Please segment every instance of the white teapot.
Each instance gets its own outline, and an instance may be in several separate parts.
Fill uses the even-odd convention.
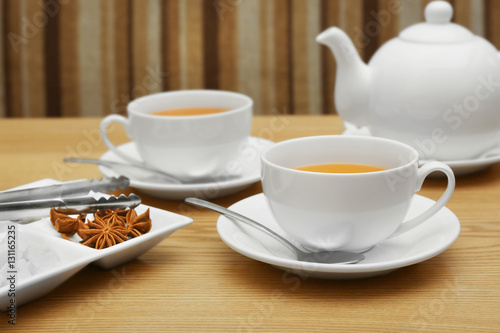
[[[362,61],[349,37],[339,28],[331,27],[316,37],[317,41],[328,46],[336,58],[337,68],[334,100],[337,110],[347,126],[368,127],[372,135],[394,139],[408,144],[417,149],[423,158],[443,161],[473,159],[500,142],[500,54],[492,44],[461,26],[450,22],[454,12],[450,4],[444,1],[435,1],[428,4],[425,9],[426,22],[416,24],[401,31],[399,36],[385,43],[374,55],[368,65]]]

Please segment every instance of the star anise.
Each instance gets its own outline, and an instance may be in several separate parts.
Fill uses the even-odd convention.
[[[73,218],[65,214],[58,211],[53,207],[50,212],[50,220],[53,225],[58,232],[65,235],[66,237],[70,237],[74,235],[77,231],[80,225],[80,224],[84,224],[84,221],[86,217],[85,215],[80,215],[79,214],[77,218]]]
[[[127,228],[117,224],[116,220],[101,218],[98,214],[94,214],[94,221],[88,220],[87,224],[88,228],[83,228],[79,229],[79,234],[82,239],[81,243],[86,246],[93,247],[97,249],[101,249],[112,246],[127,240],[128,230]]]
[[[121,226],[126,227],[126,216],[128,211],[124,210],[118,209],[114,211],[110,209],[106,209],[104,212],[100,211],[98,213],[99,217],[100,217],[104,220],[110,220],[117,225]]]
[[[61,213],[56,209],[53,206],[50,211],[50,220],[53,226],[55,226],[55,221],[60,218],[65,218],[69,216],[65,215],[67,214]]]
[[[152,224],[149,214],[149,207],[148,210],[142,214],[138,216],[134,209],[129,210],[126,216],[126,221],[129,233],[132,237],[136,237],[146,233],[150,231]]]
[[[86,223],[82,222],[80,222],[78,228],[76,232],[79,237],[83,240],[84,239],[86,239],[87,235],[84,231],[89,229],[89,227]]]

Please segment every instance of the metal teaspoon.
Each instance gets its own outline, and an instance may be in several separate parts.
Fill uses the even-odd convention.
[[[209,209],[229,217],[231,217],[257,228],[275,238],[294,252],[297,256],[297,260],[301,261],[318,263],[333,264],[350,264],[358,262],[366,258],[363,254],[349,252],[339,251],[305,252],[298,248],[289,241],[270,229],[256,221],[221,206],[204,200],[192,197],[185,198],[185,202],[197,206]]]

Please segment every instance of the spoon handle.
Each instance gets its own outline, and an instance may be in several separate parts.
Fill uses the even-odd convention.
[[[300,250],[294,245],[286,239],[272,230],[256,221],[249,218],[219,205],[200,199],[192,197],[185,198],[185,202],[189,203],[193,205],[209,209],[224,215],[230,217],[234,218],[240,221],[257,228],[264,232],[269,234],[274,237],[286,246],[291,249],[294,253],[298,254]]]
[[[114,169],[118,172],[117,168],[124,168],[133,169],[139,171],[146,171],[153,174],[158,175],[171,182],[175,184],[181,184],[182,182],[181,180],[169,174],[159,170],[153,169],[144,165],[139,165],[127,163],[123,163],[99,159],[77,158],[70,157],[64,159],[65,162],[78,163],[85,163],[101,165],[109,168]]]
[[[101,160],[97,159],[83,158],[77,158],[69,157],[64,159],[65,162],[83,163],[96,164],[100,165],[101,164],[105,164],[107,163],[103,163]]]

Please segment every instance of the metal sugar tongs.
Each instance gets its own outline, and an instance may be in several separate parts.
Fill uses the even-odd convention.
[[[124,189],[129,186],[130,182],[128,178],[121,176],[119,177],[107,178],[88,180],[85,179],[38,187],[16,190],[9,190],[0,192],[0,221],[5,221],[9,220],[23,223],[27,223],[43,217],[49,216],[51,207],[56,208],[67,214],[82,214],[93,213],[99,210],[112,209],[136,208],[141,202],[141,198],[135,194],[125,195],[96,198],[88,195],[91,191],[98,192],[106,192],[115,190],[119,188]]]

